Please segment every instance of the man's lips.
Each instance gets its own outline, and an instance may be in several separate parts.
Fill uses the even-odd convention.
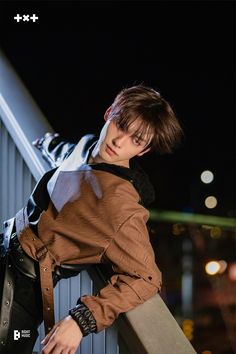
[[[118,157],[118,155],[114,150],[113,151],[107,143],[106,145],[106,149],[107,153],[111,156],[113,155],[117,155]]]

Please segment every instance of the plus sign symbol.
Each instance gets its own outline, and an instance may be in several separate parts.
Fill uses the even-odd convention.
[[[22,15],[21,17],[18,13],[14,18],[14,20],[17,20],[15,21],[20,22],[21,19],[22,21]]]
[[[14,16],[14,20],[18,21],[16,22],[18,23],[22,21],[25,22],[31,22],[31,21],[35,23],[39,18],[39,17],[35,15],[37,14],[31,14],[33,15],[27,14],[22,14],[24,15],[16,14],[18,15]]]
[[[34,13],[30,18],[33,22],[35,22],[39,19],[38,16],[37,17]]]

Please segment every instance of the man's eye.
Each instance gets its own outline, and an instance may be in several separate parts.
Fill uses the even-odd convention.
[[[134,144],[139,146],[140,144],[140,139],[138,138],[133,138],[133,142]]]
[[[119,122],[116,122],[116,127],[119,129],[124,131],[125,130],[124,125]]]

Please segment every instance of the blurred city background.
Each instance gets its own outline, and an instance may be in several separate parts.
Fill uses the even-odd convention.
[[[163,284],[162,297],[198,354],[236,354],[236,246],[235,223],[235,22],[235,1],[187,1],[73,2],[56,2],[46,3],[28,2],[24,8],[25,12],[30,5],[40,17],[41,23],[34,25],[10,23],[4,16],[4,30],[0,34],[0,46],[55,131],[74,143],[85,133],[98,133],[103,124],[103,114],[118,92],[124,87],[140,83],[152,86],[162,94],[172,105],[182,125],[185,135],[182,145],[171,155],[146,155],[140,160],[156,190],[156,200],[150,207],[151,216],[149,224],[151,240],[156,254],[156,260],[163,273]],[[79,5],[79,17],[72,15]],[[2,7],[8,14],[10,8]]]

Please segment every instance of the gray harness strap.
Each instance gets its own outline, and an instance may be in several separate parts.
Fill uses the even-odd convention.
[[[11,219],[4,221],[3,226],[3,233],[4,237],[3,244],[6,251],[7,251],[9,247],[10,239],[13,230],[14,224],[14,218],[11,218]]]
[[[24,207],[16,214],[15,221],[16,231],[17,235],[21,235],[20,234],[25,227],[26,226],[29,224],[27,212],[27,208],[25,207]]]

